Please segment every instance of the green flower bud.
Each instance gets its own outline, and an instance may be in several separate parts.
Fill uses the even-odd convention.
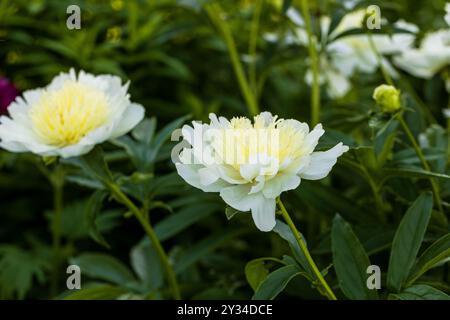
[[[379,106],[383,112],[388,113],[393,113],[397,111],[401,108],[400,91],[393,86],[383,84],[379,86],[375,89],[373,94],[373,98]]]

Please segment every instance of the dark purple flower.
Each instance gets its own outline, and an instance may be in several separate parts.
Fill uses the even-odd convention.
[[[6,113],[7,109],[11,102],[15,99],[18,94],[18,92],[15,86],[6,78],[1,78],[0,76],[0,114],[2,113]]]

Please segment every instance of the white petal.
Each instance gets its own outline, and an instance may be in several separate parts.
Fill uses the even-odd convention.
[[[292,7],[290,7],[286,12],[286,16],[294,23],[298,26],[304,26],[304,21],[302,17],[298,11]]]
[[[229,205],[237,210],[244,211],[250,211],[255,204],[262,196],[261,194],[249,194],[251,187],[249,184],[245,185],[231,186],[221,190],[220,193],[221,198]]]
[[[260,197],[257,202],[256,200],[251,210],[253,219],[257,228],[264,232],[269,232],[275,227],[276,223],[275,215],[276,203],[275,199],[267,199],[263,197]]]
[[[265,177],[263,176],[259,176],[255,178],[256,183],[251,188],[250,192],[248,193],[253,194],[260,192],[264,187],[265,185]]]
[[[336,146],[329,150],[324,152],[315,152],[311,154],[310,162],[308,166],[303,170],[299,173],[300,177],[305,179],[312,180],[316,180],[321,179],[327,176],[337,161],[337,158],[350,149],[341,143],[336,145]]]
[[[93,149],[95,145],[94,144],[90,145],[85,145],[75,144],[77,145],[72,145],[65,147],[61,149],[57,149],[53,151],[42,154],[45,155],[51,156],[55,155],[59,155],[63,158],[67,158],[80,156],[84,155],[88,153]]]
[[[60,89],[65,82],[69,80],[74,81],[77,79],[75,71],[72,67],[68,73],[61,72],[60,74],[53,78],[51,82],[46,88],[47,90],[52,91]]]
[[[128,108],[124,112],[120,121],[113,131],[111,139],[119,137],[127,133],[132,129],[140,122],[144,119],[145,110],[141,104],[131,103]]]
[[[344,96],[348,93],[351,88],[351,86],[350,82],[347,77],[339,72],[333,71],[334,70],[330,70],[325,73],[327,80],[327,91],[328,93],[331,98],[340,98]]]
[[[176,166],[177,171],[180,176],[189,184],[199,189],[203,188],[202,187],[200,182],[200,178],[198,172],[202,167],[201,165],[187,164],[177,163]]]
[[[193,145],[194,137],[194,128],[188,125],[184,125],[182,128],[182,133],[183,139],[187,141],[191,146]]]
[[[0,147],[11,152],[25,152],[29,150],[22,144],[18,142],[14,141],[6,141],[2,140],[1,142],[0,140]]]
[[[249,182],[247,181],[241,177],[240,173],[236,169],[231,166],[227,165],[222,165],[217,167],[218,173],[223,180],[231,184],[245,184]]]
[[[444,109],[443,112],[444,116],[448,119],[450,119],[450,108],[446,109]]]
[[[304,144],[305,144],[306,152],[310,153],[314,150],[317,145],[320,138],[324,133],[325,132],[323,129],[321,124],[317,124],[314,128],[306,137]]]
[[[219,177],[214,169],[209,167],[206,167],[199,169],[198,174],[199,174],[200,182],[202,186],[208,186],[216,182],[219,178]]]
[[[229,187],[229,184],[220,179],[215,182],[208,185],[203,185],[200,178],[199,171],[200,169],[205,168],[201,165],[189,165],[177,163],[176,168],[179,175],[189,184],[205,192],[218,192],[224,188]]]
[[[295,189],[300,185],[301,178],[296,175],[284,174],[280,174],[271,179],[266,181],[264,186],[263,193],[266,198],[274,199],[279,196],[282,192]]]
[[[240,175],[245,179],[248,181],[251,181],[258,175],[260,166],[257,164],[244,164],[240,166]]]

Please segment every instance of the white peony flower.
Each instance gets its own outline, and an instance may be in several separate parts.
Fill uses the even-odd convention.
[[[254,222],[261,231],[271,231],[275,225],[275,216],[276,198],[284,191],[295,189],[300,185],[301,179],[317,180],[327,176],[339,157],[350,148],[340,143],[325,152],[315,152],[319,138],[325,133],[320,124],[310,131],[308,125],[293,119],[286,120],[280,119],[268,112],[264,112],[254,118],[253,124],[248,118],[234,118],[230,121],[222,117],[218,118],[215,114],[210,114],[210,125],[193,122],[193,126],[184,126],[182,130],[184,139],[192,146],[181,151],[180,160],[175,163],[179,174],[187,183],[206,192],[218,192],[223,200],[230,206],[241,211],[251,211]]]
[[[376,71],[379,65],[376,53],[371,45],[369,36],[366,34],[344,36],[330,42],[327,49],[335,66],[344,74],[351,75],[355,72],[372,73]],[[388,61],[383,55],[393,55],[401,53],[410,49],[414,42],[415,37],[414,33],[418,31],[417,27],[404,21],[397,21],[394,25],[412,33],[399,33],[391,35],[371,35],[373,44],[377,51],[382,56],[381,60],[385,68],[395,77],[396,73]],[[365,10],[358,10],[344,17],[342,21],[331,35],[332,39],[347,31],[357,28],[362,28],[365,14]],[[350,15],[350,18],[346,19]]]
[[[427,34],[420,44],[419,48],[405,51],[399,56],[395,57],[394,62],[397,66],[417,77],[426,79],[430,79],[444,67],[450,65],[450,28],[443,29]],[[445,9],[447,13],[445,17],[446,22],[450,27],[450,3],[447,3]]]
[[[138,124],[144,118],[144,109],[141,105],[130,102],[127,91],[128,84],[122,85],[120,78],[109,75],[102,75],[96,76],[80,71],[78,77],[72,68],[69,73],[62,73],[54,78],[47,87],[24,92],[22,97],[18,98],[9,106],[9,116],[0,116],[0,147],[13,152],[30,152],[44,156],[59,156],[66,158],[86,154],[96,145],[125,134]]]
[[[432,33],[427,34],[423,40],[419,48],[405,51],[399,56],[394,58],[394,61],[397,66],[417,77],[421,78],[430,79],[444,67],[450,64],[450,29],[443,29]]]
[[[379,65],[378,59],[367,34],[347,35],[342,36],[347,31],[363,28],[363,24],[366,13],[366,9],[361,9],[349,13],[343,17],[334,30],[330,34],[331,19],[326,16],[320,18],[322,44],[318,46],[318,51],[320,55],[320,68],[321,72],[320,79],[321,83],[326,84],[328,95],[332,98],[338,98],[347,94],[351,88],[350,78],[355,72],[372,73],[378,69]],[[372,35],[373,45],[381,56],[381,62],[383,66],[393,77],[397,77],[397,73],[388,60],[383,55],[396,55],[410,49],[414,43],[415,35],[418,31],[417,26],[403,21],[398,21],[393,25],[411,33],[398,33],[391,35],[382,35],[378,34]],[[299,44],[306,46],[308,45],[308,40],[302,16],[294,9],[292,8],[287,11],[287,15],[298,28],[295,32]],[[313,83],[310,69],[305,76],[305,81],[309,84]],[[294,42],[290,39],[289,44]]]

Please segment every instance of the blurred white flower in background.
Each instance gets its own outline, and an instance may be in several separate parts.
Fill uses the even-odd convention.
[[[417,49],[413,49],[403,52],[402,55],[394,58],[395,64],[409,73],[420,78],[430,79],[444,67],[450,64],[450,29],[443,29],[427,34]]]
[[[320,69],[319,81],[327,86],[327,93],[332,98],[338,98],[347,94],[351,88],[350,78],[355,72],[374,73],[379,67],[379,61],[367,34],[343,34],[349,31],[362,28],[366,12],[365,8],[348,13],[344,16],[334,30],[330,30],[331,18],[326,16],[321,17],[320,21],[321,27],[321,41],[318,45]],[[372,34],[373,45],[381,56],[381,62],[386,70],[395,78],[398,74],[385,56],[390,55],[396,55],[408,50],[412,47],[418,30],[417,26],[401,20],[394,23],[395,27],[403,31],[392,35],[382,34]],[[308,39],[303,18],[297,10],[290,8],[286,14],[297,27],[293,34],[289,34],[283,39],[286,44],[308,45]],[[305,80],[310,86],[312,82],[311,69],[305,74]],[[278,39],[274,34],[266,34],[266,40],[273,42]]]
[[[446,108],[448,109],[444,109],[443,113],[446,118],[450,119],[450,108]]]
[[[404,51],[401,55],[394,58],[395,64],[409,73],[420,78],[429,79],[442,70],[446,66],[450,65],[450,28],[442,29],[427,34],[422,41],[419,47],[410,50]],[[447,12],[445,19],[448,25],[450,26],[450,3],[447,3],[445,8]],[[447,84],[447,91],[450,86]]]
[[[254,118],[254,122],[247,118],[234,118],[230,120],[210,114],[210,124],[194,122],[192,127],[187,125],[182,128],[183,137],[192,147],[182,149],[176,167],[179,174],[187,183],[206,192],[218,192],[223,200],[230,206],[241,211],[251,211],[254,222],[261,231],[271,231],[275,225],[275,216],[276,198],[284,191],[295,189],[300,185],[301,179],[317,180],[327,176],[336,162],[338,157],[348,150],[348,147],[340,143],[327,151],[321,152],[314,151],[324,131],[319,123],[311,132],[307,124],[293,119],[279,119],[268,112],[264,112]]]
[[[66,158],[86,154],[98,144],[125,134],[137,125],[144,118],[144,109],[141,105],[130,102],[128,92],[128,84],[122,85],[120,77],[108,75],[95,76],[81,71],[78,76],[72,68],[69,73],[62,73],[54,78],[47,87],[26,91],[9,106],[9,116],[0,116],[0,147],[12,152],[30,152],[43,156],[59,156]]]

